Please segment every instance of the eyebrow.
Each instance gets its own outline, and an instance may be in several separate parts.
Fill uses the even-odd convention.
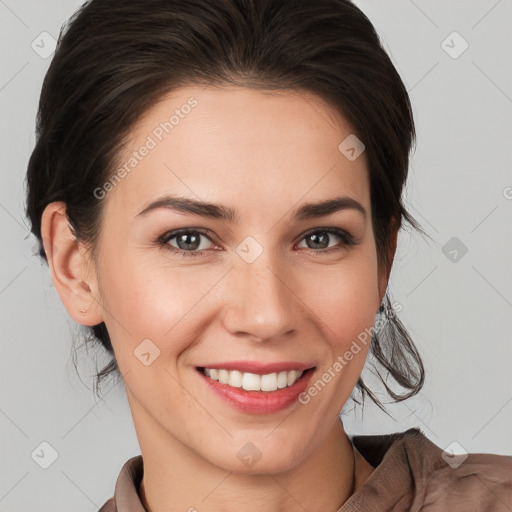
[[[192,214],[214,219],[224,220],[231,222],[237,222],[238,218],[234,209],[218,204],[205,202],[183,197],[166,195],[150,203],[140,212],[135,217],[144,216],[154,210],[162,208],[170,209],[179,212]],[[295,212],[294,217],[298,220],[305,220],[329,215],[344,210],[351,209],[360,212],[366,221],[367,215],[367,211],[358,201],[351,197],[347,196],[341,196],[313,203],[308,203],[303,205]]]

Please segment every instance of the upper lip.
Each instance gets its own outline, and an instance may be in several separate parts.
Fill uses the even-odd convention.
[[[262,375],[281,372],[295,370],[303,371],[314,367],[314,364],[291,361],[287,361],[264,363],[253,361],[231,361],[227,362],[220,362],[202,365],[199,367],[214,369],[237,370],[243,372],[253,373]]]

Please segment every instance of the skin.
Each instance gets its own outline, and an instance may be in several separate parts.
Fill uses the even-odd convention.
[[[353,131],[343,117],[315,95],[294,91],[265,92],[241,87],[203,88],[190,86],[173,91],[152,107],[132,129],[129,143],[118,162],[123,163],[172,112],[193,96],[199,103],[127,176],[102,198],[104,209],[97,261],[72,237],[62,201],[47,205],[41,223],[53,281],[69,316],[84,325],[106,324],[123,378],[144,463],[144,477],[139,491],[144,505],[151,512],[187,510],[222,511],[335,511],[367,480],[373,469],[351,444],[338,416],[362,372],[368,350],[367,343],[306,406],[296,402],[286,410],[266,415],[245,413],[234,408],[205,387],[195,367],[226,360],[299,361],[317,365],[315,381],[343,354],[362,331],[372,327],[389,278],[390,266],[379,271],[372,223],[367,162],[364,151],[354,162],[346,159],[337,146]],[[223,205],[235,209],[239,222],[207,218],[162,208],[141,216],[136,215],[151,201],[167,193]],[[294,212],[303,204],[342,195],[353,197],[367,210],[366,218],[355,209],[345,209],[329,215],[305,220],[294,219]],[[165,246],[180,250],[176,238],[160,245],[154,241],[166,232],[182,228],[203,228],[213,236],[201,238],[201,256],[175,254]],[[346,230],[356,239],[356,245],[346,245],[335,235],[330,235],[327,248],[317,250],[305,234],[326,226]],[[145,338],[159,348],[161,354],[146,367],[133,353]],[[250,235],[264,251],[249,265],[235,250]],[[262,455],[259,461],[249,468],[236,455],[246,443],[252,443]],[[389,249],[389,262],[394,258],[396,235]]]

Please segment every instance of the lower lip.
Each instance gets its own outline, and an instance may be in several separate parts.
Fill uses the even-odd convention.
[[[233,387],[210,378],[204,375],[202,371],[196,368],[208,388],[234,407],[244,412],[256,414],[271,414],[285,409],[289,407],[294,403],[298,401],[298,396],[306,389],[314,371],[314,368],[306,370],[299,380],[292,385],[288,387],[269,392],[259,391],[247,391],[242,388]]]

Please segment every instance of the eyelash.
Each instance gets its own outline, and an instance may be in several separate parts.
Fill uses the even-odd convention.
[[[180,254],[184,257],[197,257],[202,256],[205,250],[187,251],[170,246],[169,241],[182,234],[199,234],[204,236],[214,243],[215,243],[208,234],[208,232],[199,228],[195,229],[187,228],[168,232],[157,239],[157,244],[164,249],[176,254]],[[329,228],[316,228],[307,232],[300,241],[313,234],[322,233],[334,234],[342,240],[341,245],[336,246],[325,249],[308,249],[316,255],[325,254],[348,247],[356,245],[356,241],[352,235],[346,231],[341,229],[328,227]]]

